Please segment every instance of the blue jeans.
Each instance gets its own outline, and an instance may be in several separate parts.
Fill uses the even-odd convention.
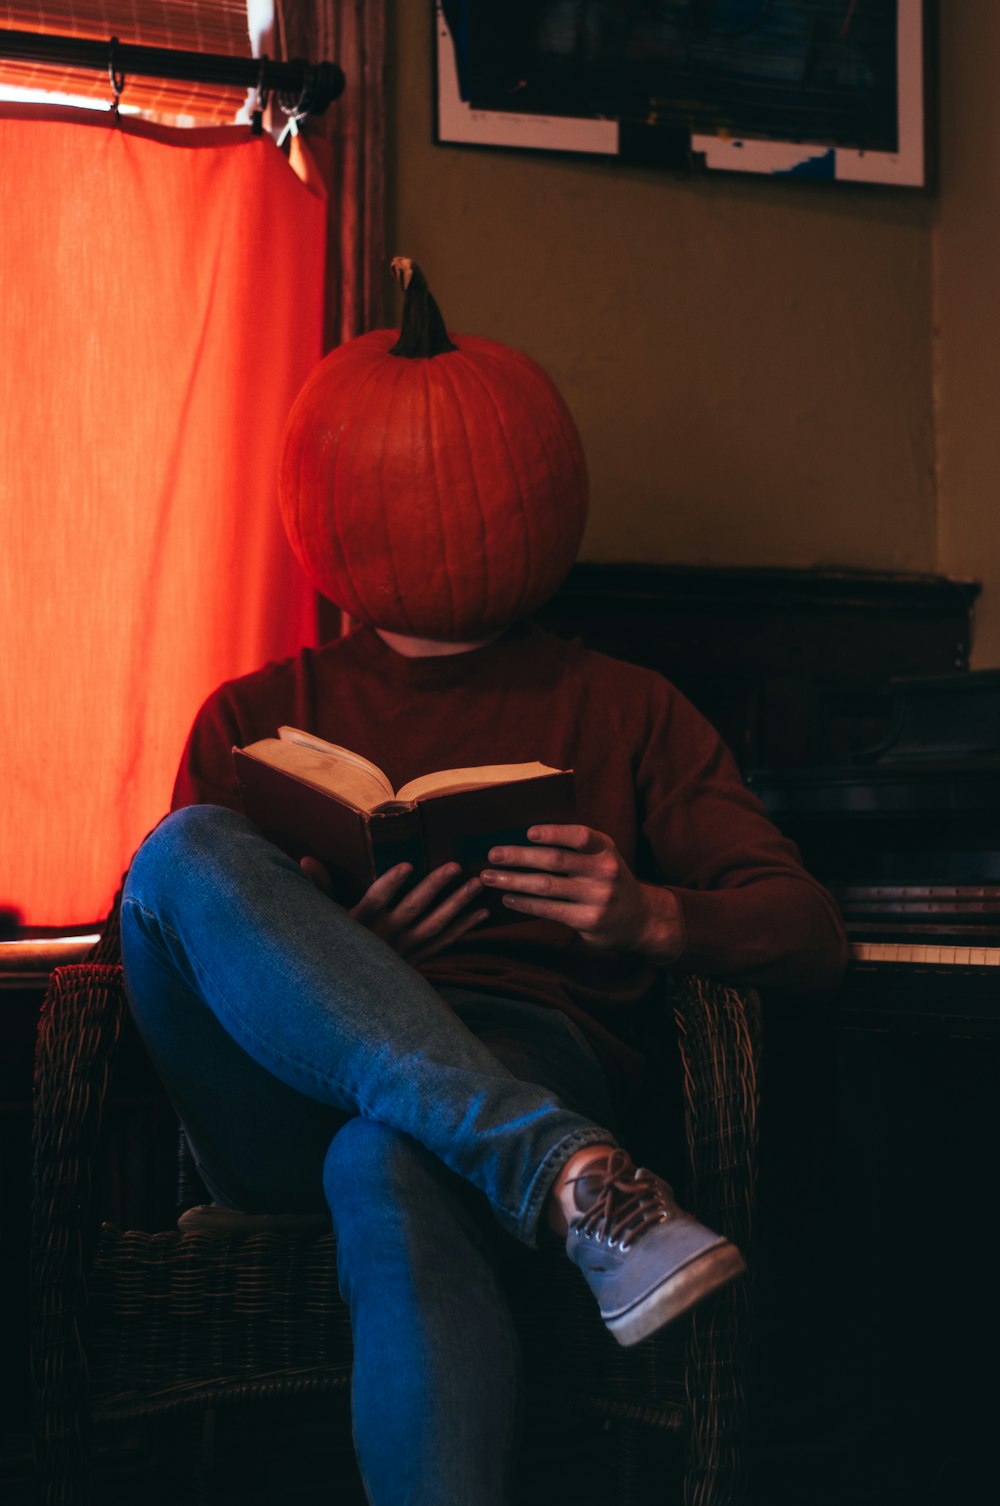
[[[146,840],[133,862],[122,903],[122,933],[126,986],[138,1026],[187,1132],[201,1175],[217,1201],[252,1212],[309,1211],[328,1203],[337,1237],[339,1282],[350,1308],[355,1345],[354,1430],[361,1471],[373,1506],[502,1506],[516,1420],[517,1346],[495,1276],[491,1246],[502,1230],[534,1245],[545,1200],[560,1167],[581,1145],[614,1139],[604,1074],[572,1023],[555,1011],[525,1002],[434,988],[388,947],[327,898],[244,817],[222,808],[200,805],[170,815]]]

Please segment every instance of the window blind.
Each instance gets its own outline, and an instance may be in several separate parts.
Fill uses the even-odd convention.
[[[0,0],[0,28],[95,39],[117,38],[118,42],[244,57],[252,56],[245,0],[126,0]],[[192,116],[211,121],[231,121],[244,103],[245,90],[212,84],[126,75],[121,104],[160,114]],[[0,58],[0,86],[47,90],[111,102],[113,96],[109,76],[94,71]]]

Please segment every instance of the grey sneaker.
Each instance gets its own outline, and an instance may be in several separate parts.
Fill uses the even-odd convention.
[[[622,1346],[634,1345],[746,1271],[745,1263],[737,1247],[680,1209],[668,1184],[649,1170],[635,1167],[627,1153],[619,1149],[574,1179],[574,1199],[580,1215],[570,1223],[565,1247],[571,1259],[578,1265],[599,1303],[603,1321]]]

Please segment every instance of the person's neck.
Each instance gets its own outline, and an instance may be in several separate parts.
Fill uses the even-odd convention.
[[[406,657],[433,657],[459,654],[483,647],[500,636],[500,630],[478,639],[466,641],[444,641],[403,635],[375,627],[375,632],[390,649]]]

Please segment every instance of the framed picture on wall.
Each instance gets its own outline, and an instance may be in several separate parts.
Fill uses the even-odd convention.
[[[436,140],[442,144],[566,152],[655,166],[921,187],[927,184],[926,74],[929,0],[629,0],[439,0],[435,7],[437,91]]]

